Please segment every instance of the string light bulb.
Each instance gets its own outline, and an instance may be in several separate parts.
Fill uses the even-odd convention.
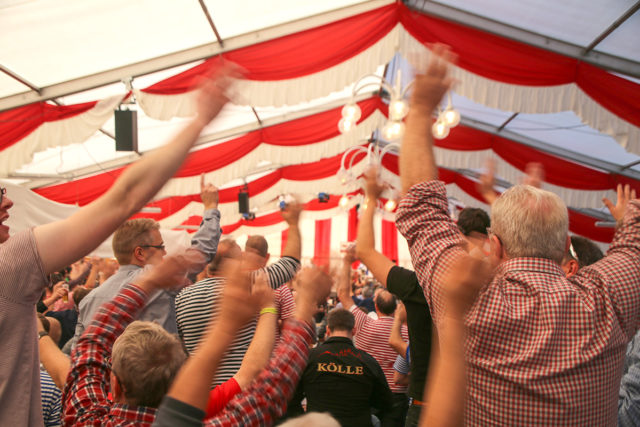
[[[407,115],[409,110],[409,106],[408,102],[404,99],[395,99],[390,102],[389,107],[389,118],[393,121],[399,121],[403,119]]]
[[[346,194],[342,196],[339,201],[339,206],[342,208],[346,208],[349,202],[349,198]]]
[[[388,212],[393,212],[395,209],[397,205],[397,203],[395,199],[389,199],[385,204],[384,209]]]
[[[404,134],[405,126],[402,121],[388,121],[385,125],[382,130],[382,134],[385,139],[389,141],[393,141],[396,140],[401,139]]]
[[[350,103],[345,105],[342,109],[342,117],[351,121],[356,122],[361,118],[361,110],[359,106],[355,103]]]
[[[347,133],[352,130],[355,126],[355,120],[351,120],[350,118],[344,118],[344,117],[339,121],[338,125],[339,131],[342,133]]]
[[[439,120],[437,120],[432,126],[432,133],[435,139],[442,139],[446,138],[449,134],[449,128],[443,121]]]
[[[441,115],[442,121],[450,128],[454,127],[458,125],[460,121],[460,113],[452,107],[448,107]]]

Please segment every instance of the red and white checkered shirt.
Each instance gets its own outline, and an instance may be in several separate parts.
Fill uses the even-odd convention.
[[[389,339],[394,319],[393,317],[386,316],[382,316],[377,319],[373,319],[366,314],[354,304],[349,308],[355,318],[355,326],[356,332],[354,338],[354,342],[356,347],[368,353],[375,358],[381,367],[390,388],[393,393],[406,393],[408,386],[395,384],[393,366],[398,354],[389,344]],[[402,337],[408,342],[408,333],[405,325],[402,329]]]
[[[114,403],[107,398],[111,371],[108,359],[110,355],[114,341],[135,318],[147,300],[147,295],[139,288],[134,285],[126,285],[112,301],[104,304],[98,311],[92,322],[78,341],[71,358],[71,367],[62,398],[63,405],[63,426],[151,426],[155,417],[156,409],[145,407]]]
[[[514,258],[500,265],[491,283],[482,291],[467,317],[469,336],[467,344],[468,382],[465,413],[467,425],[526,425],[535,426],[584,425],[593,426],[616,425],[618,391],[625,346],[637,330],[640,307],[640,204],[633,200],[604,260],[580,270],[578,274],[567,279],[558,264],[542,258]],[[400,204],[396,219],[398,228],[408,240],[413,263],[436,323],[442,314],[441,282],[452,261],[462,250],[462,238],[448,214],[445,186],[440,182],[432,181],[414,185]]]

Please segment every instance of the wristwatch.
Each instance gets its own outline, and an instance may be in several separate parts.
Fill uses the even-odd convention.
[[[38,339],[39,341],[42,337],[50,335],[47,333],[49,332],[43,331],[39,331],[38,335]]]

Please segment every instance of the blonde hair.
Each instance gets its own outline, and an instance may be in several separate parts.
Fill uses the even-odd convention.
[[[115,257],[120,265],[125,265],[130,264],[134,249],[138,246],[151,244],[151,237],[149,232],[152,230],[159,230],[160,226],[155,220],[144,218],[140,218],[126,221],[115,232],[112,241],[112,246]]]
[[[556,194],[527,185],[516,185],[505,191],[492,205],[492,216],[491,221],[493,234],[499,237],[507,256],[511,258],[520,257],[536,257],[550,259],[560,264],[564,256],[568,232],[568,212],[565,204]]]
[[[112,370],[122,386],[128,403],[139,406],[158,407],[162,399],[167,392],[177,373],[187,357],[181,343],[177,337],[169,333],[156,323],[144,321],[133,321],[115,341],[112,352]]]

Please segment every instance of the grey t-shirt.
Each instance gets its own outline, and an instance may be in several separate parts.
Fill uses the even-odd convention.
[[[39,359],[37,330],[35,312],[35,307],[48,280],[40,260],[32,230],[25,230],[10,238],[0,246],[0,334],[2,345],[2,357],[0,357],[0,426],[42,426],[44,422],[41,401]]]

